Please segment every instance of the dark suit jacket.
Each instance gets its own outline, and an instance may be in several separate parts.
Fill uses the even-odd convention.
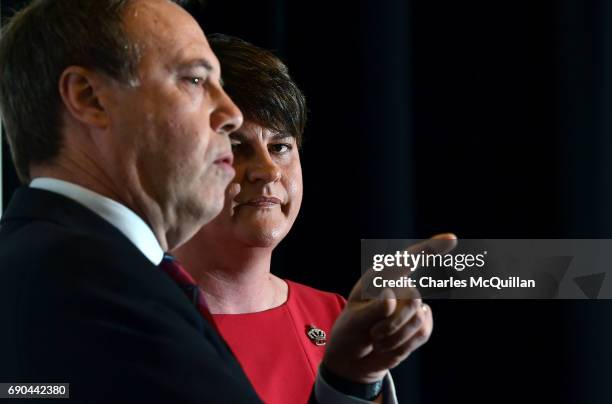
[[[207,403],[260,402],[239,365],[225,344],[169,276],[154,265],[117,229],[88,209],[65,197],[42,190],[22,188],[14,195],[0,223],[0,382],[70,382],[70,402],[87,403]]]

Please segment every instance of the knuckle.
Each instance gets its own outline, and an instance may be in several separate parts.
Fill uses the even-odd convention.
[[[423,324],[424,320],[423,320],[422,316],[418,315],[415,315],[413,318],[412,322],[415,327],[419,327]]]
[[[416,336],[417,340],[423,342],[427,341],[429,339],[430,333],[426,331],[428,330],[422,329],[418,331],[417,330]]]
[[[402,319],[401,317],[397,317],[392,320],[389,323],[388,327],[387,327],[389,331],[395,331],[400,328],[400,327],[402,324]]]

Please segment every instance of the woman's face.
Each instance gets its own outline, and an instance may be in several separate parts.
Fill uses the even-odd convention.
[[[225,205],[221,214],[201,230],[218,239],[231,237],[250,246],[263,247],[275,247],[286,235],[295,221],[301,204],[303,188],[301,167],[297,145],[294,137],[286,134],[279,134],[246,120],[241,128],[230,135],[234,157],[234,167],[236,174],[226,193]],[[240,185],[238,194],[236,183]]]

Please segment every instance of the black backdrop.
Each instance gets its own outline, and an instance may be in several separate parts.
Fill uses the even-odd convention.
[[[612,214],[607,211],[612,199],[612,4],[603,0],[523,0],[505,1],[397,0],[371,1],[209,0],[207,8],[197,13],[206,31],[232,34],[277,51],[307,95],[311,113],[302,155],[305,181],[305,197],[300,219],[275,256],[272,269],[282,276],[346,294],[359,273],[359,242],[361,238],[425,237],[440,231],[453,231],[463,238],[608,238],[612,232]],[[436,327],[430,342],[394,372],[402,403],[506,403],[525,402],[612,403],[612,345],[612,304],[608,301],[432,301]],[[5,203],[16,184],[5,152]],[[14,2],[2,0],[3,13]]]

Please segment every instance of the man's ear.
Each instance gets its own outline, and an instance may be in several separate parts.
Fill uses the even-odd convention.
[[[67,111],[73,118],[88,126],[92,126],[98,129],[102,129],[107,127],[109,123],[109,118],[104,105],[102,93],[106,86],[108,79],[102,77],[100,74],[85,68],[77,66],[70,66],[63,71],[59,81],[59,89],[62,100]]]

